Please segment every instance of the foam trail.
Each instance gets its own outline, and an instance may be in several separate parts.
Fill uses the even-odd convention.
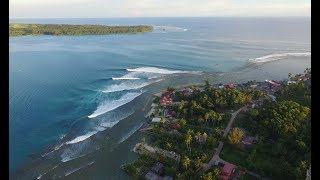
[[[141,78],[129,77],[120,77],[118,78],[112,77],[112,80],[137,80]]]
[[[72,144],[77,143],[83,141],[88,138],[97,133],[99,131],[90,131],[92,132],[88,132],[87,134],[79,136],[74,139],[70,141],[66,142],[66,144]]]
[[[69,157],[62,158],[62,160],[60,161],[65,162],[72,160],[85,156],[87,154],[82,154],[84,155],[78,156],[73,158]]]
[[[55,166],[47,171],[47,172],[44,173],[39,175],[37,178],[37,179],[41,179],[43,175],[47,174],[48,172],[58,167],[58,165]]]
[[[63,143],[59,145],[54,147],[55,148],[51,151],[41,155],[41,157],[44,157],[54,152],[55,151],[56,151],[61,148],[64,144],[65,143]]]
[[[112,127],[117,124],[120,120],[119,121],[109,122],[105,122],[100,124],[100,126],[105,127],[111,128]]]
[[[93,165],[92,164],[95,162],[93,161],[89,163],[82,166],[78,168],[76,168],[65,173],[65,176],[67,176],[87,166]]]
[[[105,113],[113,110],[121,106],[130,102],[143,93],[128,93],[124,95],[119,99],[118,100],[106,101],[99,106],[98,106],[97,110],[92,113],[92,114],[87,117],[89,118],[93,118]]]
[[[124,83],[112,85],[105,90],[104,90],[101,92],[107,93],[121,91],[127,90],[138,89],[146,86],[151,84],[152,82],[136,83],[128,82],[124,82]]]
[[[118,141],[118,145],[119,144],[125,141],[126,140],[138,130],[143,124],[142,122],[140,125],[139,123],[139,125],[135,127],[124,136]]]
[[[184,73],[190,73],[190,71],[185,71],[175,70],[171,70],[159,68],[153,67],[138,67],[140,68],[129,69],[131,68],[125,70],[128,70],[126,71],[133,72],[141,72],[150,73],[167,74]]]
[[[298,57],[305,56],[303,57],[311,56],[311,52],[305,52],[301,53],[290,53],[274,54],[268,55],[257,58],[249,59],[249,62],[254,63],[263,63],[272,61],[281,60],[285,58],[286,57],[290,56],[294,56]]]

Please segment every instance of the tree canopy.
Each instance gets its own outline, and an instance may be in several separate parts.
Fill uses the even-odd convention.
[[[9,24],[9,35],[12,36],[36,35],[92,35],[115,34],[132,34],[148,32],[153,30],[153,26],[140,25],[136,26],[116,26],[94,25],[79,25],[59,24]]]

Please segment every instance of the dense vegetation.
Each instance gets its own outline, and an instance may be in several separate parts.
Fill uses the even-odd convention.
[[[259,141],[249,149],[244,151],[234,146],[226,146],[224,150],[222,158],[229,161],[255,171],[262,175],[270,177],[273,179],[306,179],[306,170],[310,167],[311,155],[311,118],[310,110],[311,106],[310,102],[311,94],[310,90],[311,88],[310,80],[311,76],[311,69],[305,72],[307,73],[302,77],[308,77],[307,80],[296,79],[296,83],[285,86],[274,95],[277,97],[277,102],[266,101],[262,106],[249,110],[240,120],[238,125],[245,129],[251,134],[259,134]]]
[[[262,91],[256,90],[219,89],[213,88],[206,80],[204,87],[193,87],[193,92],[190,96],[185,96],[179,91],[174,92],[174,103],[171,105],[166,105],[166,108],[172,109],[176,113],[174,118],[181,126],[176,133],[167,133],[173,131],[169,128],[171,122],[162,117],[161,123],[155,125],[153,129],[149,133],[153,143],[156,146],[167,150],[176,152],[181,155],[181,160],[179,165],[175,167],[175,179],[218,179],[221,172],[220,168],[214,168],[207,172],[197,172],[203,163],[207,163],[212,157],[218,144],[222,137],[223,131],[231,116],[227,111],[228,109],[237,108],[244,105],[254,99],[257,99],[263,95]],[[174,87],[168,87],[167,91],[175,91]],[[159,103],[160,98],[156,98],[153,102]],[[156,116],[162,116],[162,113],[156,113]],[[161,107],[159,112],[162,112]]]
[[[175,179],[219,179],[221,172],[221,166],[216,166],[205,172],[201,171],[201,166],[209,161],[215,152],[215,148],[221,140],[225,142],[220,157],[224,160],[236,165],[241,170],[249,170],[263,177],[267,177],[271,179],[305,179],[307,170],[310,166],[311,156],[311,118],[310,114],[311,102],[311,69],[307,69],[304,74],[297,75],[289,78],[295,82],[289,85],[281,85],[281,89],[274,93],[270,91],[266,92],[251,88],[237,89],[221,89],[213,88],[207,80],[203,87],[192,87],[193,93],[187,96],[171,87],[166,90],[174,92],[173,103],[162,106],[158,106],[153,114],[154,117],[161,117],[160,123],[154,123],[153,129],[147,132],[151,137],[152,145],[164,149],[176,152],[182,156],[179,164],[172,162],[163,155],[155,156],[148,160],[143,155],[137,162],[127,165],[126,169],[132,177],[136,177],[148,171],[154,162],[159,161],[166,165],[165,175],[171,176]],[[242,118],[237,118],[235,127],[230,131],[227,139],[222,138],[223,131],[231,117],[230,112],[253,102],[255,106],[247,106],[248,110],[238,114]],[[167,119],[162,115],[163,109],[170,109],[176,113],[172,119]],[[243,145],[244,137],[258,137],[254,143]],[[272,93],[276,97],[276,101],[270,101],[268,93]],[[171,128],[174,123],[179,123],[179,128]],[[241,179],[252,179],[247,174]],[[160,97],[153,101],[159,104]]]
[[[9,30],[10,36],[14,36],[35,35],[91,35],[114,34],[132,34],[148,32],[153,30],[153,26],[146,26],[142,25],[136,26],[115,26],[93,25],[78,25],[56,24],[9,24]]]

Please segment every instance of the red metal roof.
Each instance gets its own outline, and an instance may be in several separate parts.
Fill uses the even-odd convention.
[[[230,175],[232,172],[234,168],[234,165],[230,164],[231,163],[226,163],[223,168],[222,172],[228,174],[230,177]]]

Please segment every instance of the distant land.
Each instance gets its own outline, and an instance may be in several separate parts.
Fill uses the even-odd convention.
[[[149,32],[153,30],[153,26],[142,25],[132,26],[117,26],[95,25],[80,25],[60,24],[9,24],[9,36],[14,36],[37,35],[94,35],[117,34],[133,34]]]

